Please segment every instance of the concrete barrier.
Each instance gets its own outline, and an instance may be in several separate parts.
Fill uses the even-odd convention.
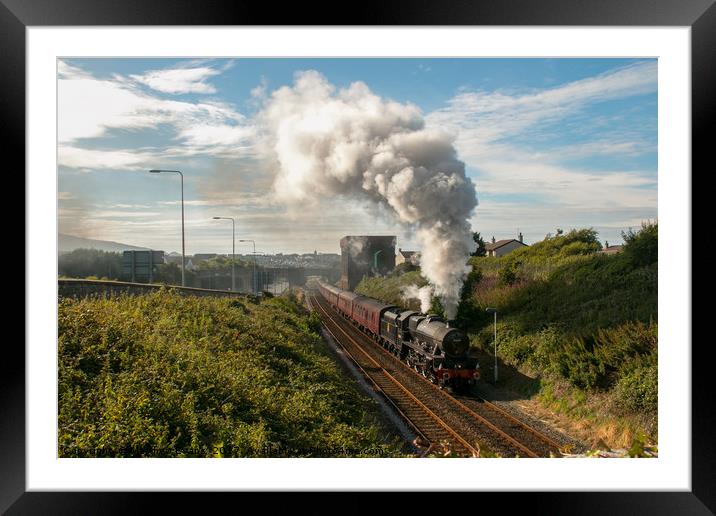
[[[243,293],[190,287],[172,286],[165,285],[99,280],[71,279],[58,279],[58,297],[66,297],[79,298],[92,296],[99,297],[115,296],[120,294],[137,295],[146,294],[164,288],[174,290],[183,295],[222,297],[244,297],[249,294]]]

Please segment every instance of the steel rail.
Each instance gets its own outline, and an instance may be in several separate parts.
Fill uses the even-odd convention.
[[[446,399],[457,406],[460,410],[490,429],[501,438],[528,456],[534,458],[540,457],[540,454],[536,452],[494,424],[483,416],[479,414],[451,395],[422,376],[415,374],[417,378],[423,381]],[[497,412],[510,421],[517,424],[534,436],[553,447],[558,451],[560,450],[559,445],[549,443],[550,439],[537,431],[503,410],[499,409]],[[405,368],[413,373],[413,369],[387,350],[385,350],[382,346],[374,345],[373,348],[383,353]],[[354,330],[366,340],[370,338],[354,326],[350,325]],[[493,403],[489,405],[496,407]],[[371,343],[376,344],[374,343],[371,338]]]
[[[352,360],[353,364],[373,386],[378,392],[382,393],[384,397],[397,412],[413,429],[418,436],[422,438],[425,442],[430,443],[430,440],[403,411],[381,386],[377,382],[361,365],[349,350],[345,348],[341,342],[322,320],[323,327],[326,331],[348,356]],[[308,307],[311,311],[313,308],[313,304],[311,301],[310,296],[306,296]]]
[[[387,378],[406,396],[414,403],[420,407],[430,418],[450,435],[467,451],[477,458],[480,450],[469,443],[455,431],[452,427],[436,414],[412,393],[398,380],[382,366],[367,352],[363,348],[360,344],[343,329],[321,304],[317,301],[316,305],[342,334],[344,334],[369,361],[381,373]],[[355,357],[349,351],[344,349],[356,363]],[[340,344],[340,339],[335,340]],[[416,424],[409,419],[414,426]],[[330,333],[335,337],[335,335],[329,330]]]
[[[473,397],[465,397],[461,399],[478,402],[484,404],[489,409],[499,414],[506,419],[516,424],[526,431],[530,433],[549,447],[554,449],[561,453],[563,446],[548,436],[511,414],[503,408],[496,404],[487,400],[480,396]]]

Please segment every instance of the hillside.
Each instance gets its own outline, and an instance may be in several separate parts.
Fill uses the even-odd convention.
[[[144,296],[59,301],[59,430],[59,457],[262,457],[269,456],[316,457],[400,456],[398,443],[386,444],[372,415],[372,402],[345,376],[330,356],[317,331],[321,325],[315,316],[309,316],[293,297],[270,298],[259,303],[244,299],[181,296],[167,289]]]
[[[493,316],[485,312],[487,306],[498,310],[498,355],[503,366],[515,373],[505,376],[503,385],[519,392],[526,398],[538,399],[546,406],[593,426],[598,437],[624,447],[639,432],[657,434],[657,319],[658,226],[646,224],[639,232],[625,235],[624,252],[614,255],[599,254],[601,246],[594,231],[586,229],[551,238],[500,257],[477,257],[469,259],[473,270],[465,284],[456,324],[469,332],[474,351],[483,354],[483,376],[492,377],[491,357],[493,350]],[[412,284],[421,285],[425,280],[414,272],[393,277],[364,279],[355,291],[401,305],[401,289]],[[433,301],[433,311],[440,311],[439,302]]]
[[[58,236],[58,253],[61,254],[70,252],[76,249],[94,249],[109,252],[121,252],[125,250],[145,250],[148,248],[130,245],[111,241],[98,240],[85,238],[59,233]]]

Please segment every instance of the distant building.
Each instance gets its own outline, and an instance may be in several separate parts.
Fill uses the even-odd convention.
[[[491,243],[485,244],[487,256],[496,257],[502,256],[517,249],[528,246],[523,241],[522,233],[520,233],[517,239],[505,239],[496,241],[493,235]]]
[[[623,251],[623,245],[614,245],[610,246],[608,242],[609,241],[605,241],[605,245],[603,249],[599,251],[600,253],[605,254],[615,254],[619,253]]]
[[[396,236],[347,236],[340,240],[341,254],[341,277],[340,284],[343,289],[352,290],[361,280],[365,276],[383,275],[395,268],[396,257],[395,252]]]
[[[416,251],[412,251],[402,250],[400,247],[396,256],[395,262],[396,266],[407,262],[417,266],[419,264],[420,256],[420,252]]]

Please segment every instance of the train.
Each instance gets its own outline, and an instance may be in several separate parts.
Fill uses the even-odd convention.
[[[466,391],[480,379],[480,367],[477,359],[469,355],[469,339],[466,333],[458,328],[451,326],[448,321],[434,314],[426,314],[392,305],[319,281],[318,288],[321,295],[337,312],[350,321],[375,342],[405,362],[417,372],[441,387],[456,391]]]

